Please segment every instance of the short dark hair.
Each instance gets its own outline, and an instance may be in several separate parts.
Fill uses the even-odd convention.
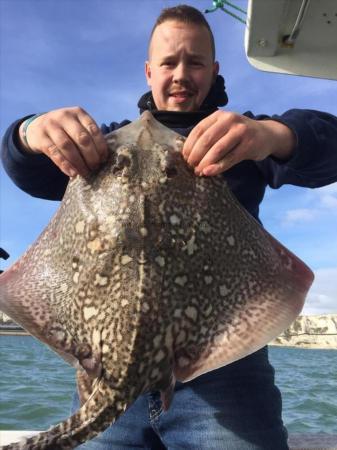
[[[197,9],[191,6],[182,4],[177,6],[163,9],[157,19],[152,29],[149,41],[149,49],[151,43],[152,37],[157,26],[167,21],[173,20],[184,23],[204,26],[208,31],[210,36],[213,61],[215,58],[215,46],[214,37],[211,29],[209,24],[202,13]]]

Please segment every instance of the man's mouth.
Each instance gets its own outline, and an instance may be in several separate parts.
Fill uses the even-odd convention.
[[[190,91],[174,91],[169,94],[169,96],[174,98],[176,102],[183,102],[192,97],[193,95],[194,94]]]

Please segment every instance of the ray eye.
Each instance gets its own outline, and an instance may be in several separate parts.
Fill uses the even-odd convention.
[[[174,167],[167,167],[165,170],[166,174],[168,178],[172,178],[178,174],[177,169]]]
[[[117,157],[117,160],[112,170],[114,174],[126,167],[130,167],[131,163],[131,161],[129,157],[125,155],[121,154],[120,153]]]

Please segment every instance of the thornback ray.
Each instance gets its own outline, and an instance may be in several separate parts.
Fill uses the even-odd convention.
[[[222,177],[196,177],[181,155],[184,138],[157,122],[149,112],[144,112],[138,120],[106,136],[110,154],[106,164],[87,179],[76,177],[70,181],[59,209],[40,237],[15,264],[0,276],[0,308],[33,335],[49,346],[79,370],[77,379],[81,403],[80,409],[70,418],[41,434],[2,448],[8,450],[70,449],[95,436],[111,424],[142,393],[155,390],[160,391],[164,409],[169,407],[174,391],[175,379],[186,382],[201,374],[231,363],[261,348],[288,326],[300,312],[313,279],[311,270],[272,236],[239,204]]]

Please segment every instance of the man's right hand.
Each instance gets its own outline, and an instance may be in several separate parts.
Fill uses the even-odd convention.
[[[42,153],[48,156],[59,168],[62,172],[68,176],[73,177],[79,174],[85,177],[92,171],[98,168],[108,157],[108,148],[102,133],[94,120],[80,107],[69,107],[55,110],[45,113],[32,121],[29,125],[26,131],[26,139],[29,146],[28,148],[23,137],[23,126],[24,122],[20,125],[19,132],[20,142],[22,146],[27,152],[34,153]]]

